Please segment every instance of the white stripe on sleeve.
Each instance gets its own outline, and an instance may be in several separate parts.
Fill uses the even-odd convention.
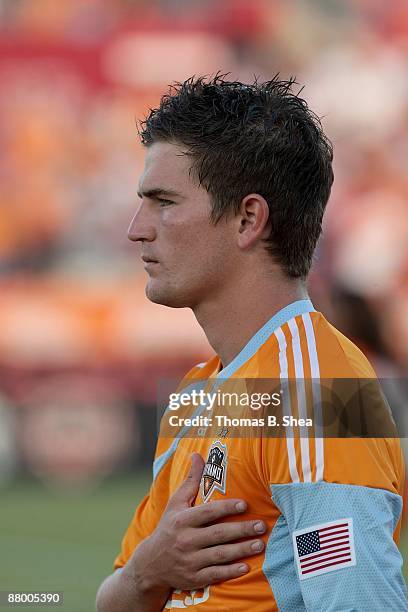
[[[308,351],[310,360],[313,396],[315,431],[316,478],[316,482],[323,480],[324,466],[324,440],[322,434],[322,428],[323,424],[322,417],[322,411],[320,385],[320,371],[318,359],[315,335],[311,318],[309,312],[302,315],[303,322],[305,327]]]
[[[292,338],[292,346],[294,359],[296,382],[296,390],[298,406],[299,419],[307,420],[307,409],[303,362],[298,325],[295,319],[291,319],[288,323]],[[312,482],[309,448],[309,443],[307,427],[304,426],[300,428],[300,435],[301,457],[304,482]]]
[[[288,382],[288,378],[287,345],[284,334],[281,328],[279,328],[274,332],[279,344],[279,353],[280,377],[282,385],[283,397],[283,412],[284,416],[291,416],[291,402]],[[296,463],[296,458],[293,433],[293,428],[288,426],[286,429],[286,439],[290,474],[293,482],[300,482],[299,476]]]

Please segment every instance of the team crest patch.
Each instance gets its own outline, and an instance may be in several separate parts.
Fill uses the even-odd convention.
[[[315,576],[356,565],[352,518],[347,518],[313,526],[293,532],[293,542],[295,558],[297,564],[299,579],[303,580]]]
[[[206,503],[216,489],[225,495],[226,490],[227,453],[227,446],[219,441],[216,441],[211,445],[201,481],[201,495],[204,503]]]

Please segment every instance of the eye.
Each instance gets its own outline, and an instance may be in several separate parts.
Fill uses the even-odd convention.
[[[160,207],[165,207],[173,204],[174,202],[171,201],[166,199],[157,198],[157,200],[159,204]]]

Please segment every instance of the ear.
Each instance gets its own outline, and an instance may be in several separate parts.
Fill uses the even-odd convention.
[[[260,194],[249,194],[242,200],[238,217],[240,223],[238,233],[238,246],[242,249],[246,249],[252,246],[262,238],[266,238],[269,233],[267,227],[269,216],[269,209],[266,201]]]

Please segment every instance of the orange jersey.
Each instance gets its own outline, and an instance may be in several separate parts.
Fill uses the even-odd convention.
[[[223,370],[218,356],[192,370],[180,386],[185,392],[195,386],[210,391],[236,388],[247,392],[251,380],[275,379],[285,385],[289,379],[297,382],[283,398],[279,419],[287,416],[289,424],[278,435],[268,436],[251,433],[237,438],[228,420],[215,418],[215,413],[204,406],[182,409],[183,416],[212,416],[211,426],[182,427],[181,435],[169,437],[168,417],[159,437],[154,466],[154,480],[149,493],[139,505],[123,539],[121,552],[115,560],[114,569],[124,566],[137,545],[155,530],[169,498],[187,476],[192,452],[199,452],[206,461],[197,504],[227,497],[245,499],[249,505],[246,514],[227,518],[233,520],[263,519],[267,526],[264,552],[244,560],[251,569],[246,575],[193,592],[174,591],[164,609],[186,608],[204,612],[294,610],[398,610],[407,609],[405,585],[401,572],[401,558],[397,548],[402,504],[404,465],[398,438],[326,437],[302,424],[313,420],[318,404],[315,388],[308,386],[307,381],[330,379],[375,379],[373,369],[361,351],[316,312],[309,300],[302,300],[285,307],[261,328],[231,363]],[[235,407],[228,415],[261,418],[247,408],[237,411]],[[381,398],[373,407],[379,414],[388,410]]]

